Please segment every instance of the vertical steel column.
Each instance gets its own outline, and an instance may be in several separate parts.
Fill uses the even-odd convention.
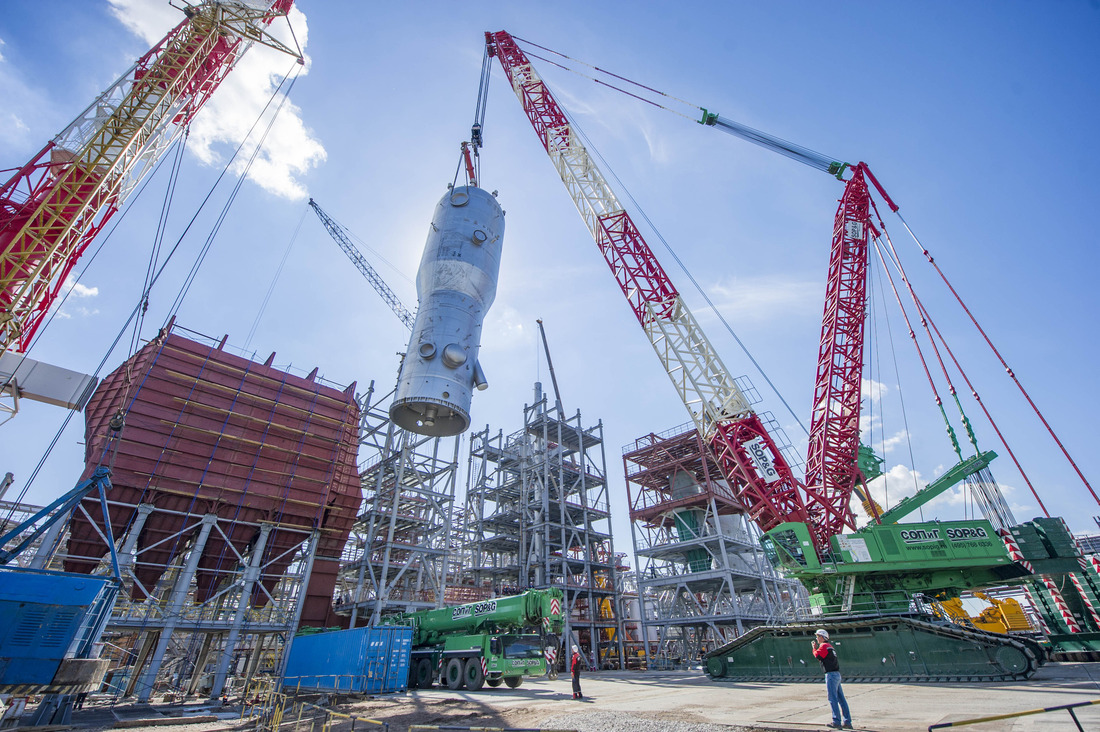
[[[253,587],[260,577],[262,560],[267,541],[273,528],[273,524],[265,523],[260,526],[260,533],[247,566],[243,573],[241,594],[223,650],[219,658],[212,684],[210,698],[215,699],[221,696],[230,664],[240,635],[241,627],[250,604]]]
[[[375,608],[371,620],[371,625],[379,623],[385,597],[388,595],[387,581],[392,547],[395,535],[398,513],[400,506],[400,495],[404,478],[404,474],[408,447],[407,432],[399,430],[399,446],[398,453],[400,457],[398,468],[395,473],[393,491],[394,492],[381,573],[375,590],[376,594]]]
[[[282,657],[279,663],[276,679],[278,683],[282,681],[291,649],[295,632],[299,625],[306,598],[309,581],[311,575],[320,535],[320,530],[313,530],[308,541],[309,546],[301,579],[297,603],[294,616],[286,631],[286,641],[282,650]]]
[[[156,678],[173,633],[179,622],[180,614],[189,592],[191,583],[210,533],[218,518],[217,514],[207,514],[202,518],[200,532],[189,553],[184,569],[177,578],[165,612],[166,621],[151,660],[138,685],[138,700],[144,702],[148,701],[152,693]]]
[[[137,560],[133,553],[140,534],[148,518],[155,510],[155,505],[142,503],[137,506],[137,514],[127,531],[118,559],[120,575],[129,571]]]
[[[42,538],[34,556],[29,564],[29,568],[39,570],[47,569],[49,563],[57,549],[64,531],[67,528],[71,511],[51,525]]]

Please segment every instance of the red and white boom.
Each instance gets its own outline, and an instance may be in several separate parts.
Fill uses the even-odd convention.
[[[636,316],[693,419],[698,431],[708,441],[735,496],[743,503],[748,514],[765,530],[785,521],[801,521],[812,524],[801,487],[757,415],[750,406],[642,236],[570,126],[566,116],[509,33],[486,33],[488,53],[499,61],[527,115]]]
[[[294,0],[277,0],[260,9],[243,1],[207,0],[184,9],[187,17],[0,188],[0,350],[25,351],[78,258],[145,175],[196,114],[254,40],[296,56],[300,55],[267,34],[266,27],[274,18],[287,15]]]

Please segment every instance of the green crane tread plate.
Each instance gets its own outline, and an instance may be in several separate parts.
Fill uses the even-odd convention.
[[[878,617],[821,621],[828,630],[841,662],[844,681],[915,682],[976,681],[1007,681],[1028,679],[1046,660],[1045,650],[1034,640],[991,633],[904,616]],[[819,681],[822,677],[821,667],[811,654],[810,641],[819,625],[800,623],[782,626],[760,626],[706,655],[706,672],[714,681]]]

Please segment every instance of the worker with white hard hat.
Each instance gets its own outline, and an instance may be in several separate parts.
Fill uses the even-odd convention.
[[[840,729],[853,729],[851,714],[841,684],[840,666],[835,649],[829,641],[829,632],[824,629],[818,629],[811,643],[814,655],[820,662],[825,673],[825,677],[828,697],[832,712],[832,722],[827,725],[831,728]]]

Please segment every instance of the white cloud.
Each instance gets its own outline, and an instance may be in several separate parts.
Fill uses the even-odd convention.
[[[884,453],[889,453],[897,446],[906,442],[909,436],[907,430],[901,430],[892,436],[881,441],[881,443],[875,445],[875,450],[880,450]]]
[[[889,393],[890,389],[883,383],[861,377],[861,394],[873,403],[880,403],[883,396]]]
[[[523,313],[513,307],[498,304],[490,310],[483,328],[482,347],[488,341],[492,342],[493,348],[511,350],[528,348],[532,342],[534,331],[525,324]]]
[[[5,44],[5,42],[1,37],[0,40],[0,62],[3,62],[5,60],[3,54],[3,48]]]
[[[728,283],[718,283],[709,288],[711,296],[718,310],[728,317],[735,317],[738,322],[756,321],[769,322],[786,315],[801,314],[816,311],[819,307],[817,291],[807,283],[776,275],[760,277],[736,278]]]
[[[227,158],[249,131],[288,70],[299,71],[290,56],[256,44],[245,54],[192,122],[189,144],[192,150],[205,164],[217,165]],[[272,194],[292,200],[303,199],[307,193],[297,178],[326,159],[324,147],[313,137],[303,121],[298,107],[286,101],[247,177]],[[112,13],[129,29],[151,45],[160,39],[181,20],[179,11],[158,0],[110,0]],[[295,36],[304,52],[307,43],[308,31],[305,15],[296,7],[289,13]],[[234,172],[240,175],[268,121],[266,117],[259,124],[234,166]],[[273,35],[293,49],[294,43],[285,19],[278,19],[268,28]],[[308,57],[299,75],[309,73]],[[272,102],[269,113],[277,107],[279,99]]]
[[[75,281],[71,275],[67,277],[62,289],[62,293],[67,293],[72,297],[80,298],[97,297],[99,293],[98,287],[87,287]]]

